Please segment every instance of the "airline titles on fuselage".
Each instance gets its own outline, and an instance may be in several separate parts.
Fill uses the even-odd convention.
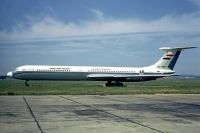
[[[50,67],[49,69],[41,68],[37,68],[36,71],[43,71],[56,72],[70,72],[70,68],[60,67]]]
[[[56,68],[53,67],[48,68],[51,70],[70,70],[70,68],[65,68],[63,67],[64,68],[56,67],[58,68],[54,67]]]

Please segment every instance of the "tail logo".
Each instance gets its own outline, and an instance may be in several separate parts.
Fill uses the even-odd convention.
[[[165,60],[170,60],[174,55],[174,53],[170,51],[166,52],[168,53],[162,58]]]

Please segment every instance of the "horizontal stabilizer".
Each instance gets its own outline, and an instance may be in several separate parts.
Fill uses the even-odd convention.
[[[162,50],[167,51],[172,50],[183,51],[181,50],[187,49],[198,48],[193,46],[189,46],[187,47],[161,47],[160,50]]]

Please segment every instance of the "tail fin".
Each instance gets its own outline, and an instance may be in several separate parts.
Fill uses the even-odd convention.
[[[196,47],[163,47],[159,49],[165,51],[166,51],[166,52],[163,57],[159,58],[161,59],[157,61],[153,66],[154,66],[161,69],[168,69],[173,70],[176,63],[181,52],[182,51],[185,49],[198,48]]]

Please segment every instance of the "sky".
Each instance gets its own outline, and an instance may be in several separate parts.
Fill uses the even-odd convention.
[[[3,75],[21,65],[79,65],[83,66],[87,65],[92,66],[113,66],[134,67],[147,66],[156,62],[164,53],[158,48],[166,46],[172,47],[183,46],[197,46],[197,49],[186,50],[182,52],[178,61],[175,67],[176,74],[189,74],[200,75],[200,0],[58,0],[0,0],[0,75]]]

